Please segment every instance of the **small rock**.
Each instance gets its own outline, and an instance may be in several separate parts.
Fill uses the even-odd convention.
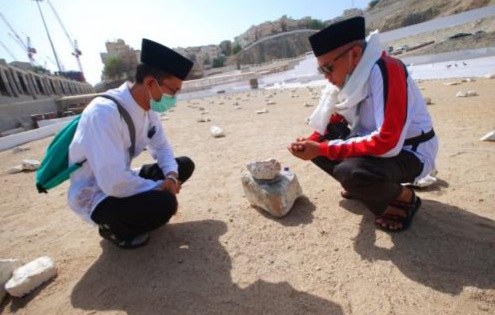
[[[23,172],[23,169],[22,164],[19,164],[19,165],[9,168],[7,171],[8,174],[14,174],[18,173]]]
[[[12,276],[13,273],[15,269],[19,268],[22,264],[21,260],[15,259],[1,259],[0,262],[0,303],[1,303],[6,294],[5,289],[4,290],[5,285]]]
[[[226,136],[223,130],[223,129],[217,126],[212,126],[210,129],[210,133],[214,138],[218,138]]]
[[[429,186],[437,182],[437,178],[434,177],[430,175],[426,175],[426,176],[420,179],[419,179],[413,183],[412,182],[412,186],[419,187],[421,188]]]
[[[16,154],[26,151],[30,150],[30,148],[28,147],[17,147],[13,149],[13,153]]]
[[[284,171],[278,175],[273,180],[261,181],[254,179],[249,173],[242,174],[241,179],[245,195],[251,205],[257,208],[259,208],[278,218],[285,216],[291,209],[296,199],[302,195],[302,189],[294,173]]]
[[[495,141],[495,130],[493,131],[492,131],[487,134],[481,138],[480,137],[480,141]]]
[[[269,105],[274,105],[277,103],[273,100],[268,100],[266,104]]]
[[[22,161],[22,167],[23,171],[34,171],[38,169],[41,165],[41,162],[37,160],[31,159],[27,159]]]
[[[315,105],[306,102],[306,103],[303,104],[304,107],[311,107]]]
[[[478,94],[474,91],[459,91],[456,95],[456,97],[468,97],[477,96]]]
[[[432,103],[432,102],[431,98],[427,97],[424,98],[426,104],[429,105],[433,104]]]
[[[196,121],[199,122],[208,122],[212,120],[208,117],[200,117],[199,119],[198,117]]]
[[[445,82],[447,83],[442,83],[446,86],[453,86],[458,85],[461,83],[459,82]]]
[[[273,179],[280,173],[281,167],[280,163],[274,158],[263,161],[259,161],[248,163],[246,167],[252,176],[256,179],[269,180]]]
[[[266,109],[264,109],[256,111],[257,114],[262,114],[270,112]]]
[[[57,274],[57,270],[52,259],[47,256],[43,256],[14,270],[12,278],[5,284],[6,291],[11,295],[15,297],[22,297],[24,296]]]

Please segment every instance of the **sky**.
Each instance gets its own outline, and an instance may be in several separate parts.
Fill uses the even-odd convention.
[[[172,48],[198,46],[217,44],[224,40],[233,40],[252,26],[268,21],[273,21],[285,15],[294,19],[299,19],[307,16],[324,21],[341,15],[345,9],[354,7],[362,9],[368,6],[369,0],[216,0],[142,0],[138,1],[122,0],[48,0],[56,10],[70,38],[77,41],[82,54],[80,58],[84,74],[88,82],[94,85],[100,81],[103,64],[100,57],[100,52],[106,52],[105,42],[122,39],[135,50],[140,49],[142,38],[148,38]],[[46,33],[38,6],[40,6],[57,55],[63,70],[80,71],[75,57],[70,54],[74,51],[72,45],[53,12],[47,0],[42,0],[38,3],[34,0],[0,0],[0,11],[17,34],[26,43],[29,36],[32,45],[37,51],[35,59],[38,64],[52,71],[58,71],[53,51]],[[19,61],[29,61],[27,55],[16,40],[6,23],[0,17],[0,59],[4,59],[8,62],[14,61],[11,54]]]

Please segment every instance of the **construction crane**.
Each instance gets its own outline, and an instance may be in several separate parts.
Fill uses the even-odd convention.
[[[78,45],[77,40],[72,40],[72,39],[67,31],[58,14],[54,7],[49,0],[46,0],[53,12],[64,32],[69,42],[73,49],[72,55],[76,58],[79,68],[80,71],[84,79],[84,75],[82,66],[79,58],[82,54],[81,50],[78,47]],[[40,0],[36,0],[34,1],[38,1]]]
[[[0,44],[11,57],[13,60],[17,60],[17,59],[14,55],[4,43],[0,41]]]
[[[0,16],[4,22],[8,27],[10,29],[11,33],[9,33],[13,38],[21,47],[27,54],[29,60],[32,65],[36,64],[35,63],[34,54],[36,53],[36,49],[35,48],[31,46],[30,38],[28,36],[27,39],[27,45],[21,38],[14,29],[2,13],[0,13]],[[3,43],[2,46],[6,47]],[[11,56],[14,56],[11,54],[10,52]]]
[[[40,4],[38,3],[44,0],[33,0],[37,2],[38,7],[44,26],[52,49],[60,74],[62,71],[62,70],[56,51],[49,33],[48,28],[45,21],[41,8]]]

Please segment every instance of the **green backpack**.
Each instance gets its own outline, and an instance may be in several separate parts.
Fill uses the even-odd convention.
[[[36,186],[39,193],[47,193],[48,190],[57,186],[68,179],[72,173],[81,167],[86,161],[86,159],[69,167],[69,148],[77,128],[81,115],[79,115],[73,120],[58,133],[47,148],[46,153],[36,174]],[[131,146],[129,152],[131,159],[134,155],[135,147],[135,127],[129,114],[121,104],[114,97],[104,94],[102,94],[95,97],[103,97],[111,100],[115,102],[120,114],[128,126],[131,142]]]

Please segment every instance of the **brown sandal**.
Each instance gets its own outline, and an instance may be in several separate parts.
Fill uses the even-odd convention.
[[[403,217],[395,215],[387,215],[385,214],[377,217],[375,221],[375,226],[380,229],[387,232],[399,232],[407,230],[410,226],[414,217],[414,216],[419,209],[421,205],[421,199],[415,195],[414,191],[412,191],[412,197],[411,201],[406,203],[398,201],[393,201],[389,206],[400,209],[404,211],[407,217]],[[392,229],[388,227],[384,227],[376,221],[380,219],[384,219],[402,224],[402,227],[398,229]]]

